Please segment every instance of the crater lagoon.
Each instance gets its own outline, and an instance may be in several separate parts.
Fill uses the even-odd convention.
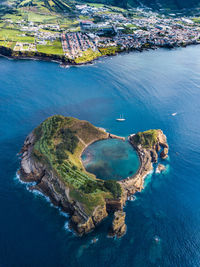
[[[74,67],[66,69],[61,68],[55,63],[23,60],[17,61],[0,58],[0,164],[1,168],[0,177],[0,208],[1,212],[0,229],[0,266],[32,266],[85,267],[118,266],[122,267],[175,266],[187,267],[200,265],[200,174],[200,104],[200,46],[189,46],[191,47],[168,50],[161,49],[139,53],[131,53],[102,60],[90,66]],[[132,133],[160,127],[167,136],[170,149],[167,164],[167,172],[160,174],[153,173],[145,179],[145,189],[140,193],[136,193],[136,200],[128,202],[125,208],[126,215],[127,232],[125,236],[118,240],[107,238],[108,227],[111,219],[107,219],[88,235],[81,238],[75,236],[68,228],[68,217],[52,206],[48,200],[39,194],[29,192],[24,184],[20,183],[16,175],[20,160],[17,155],[26,137],[32,129],[49,116],[59,114],[87,120],[97,126],[105,128],[109,132],[122,136],[127,136]],[[115,120],[122,112],[127,120],[120,124]],[[160,242],[155,242],[155,236],[159,237]],[[98,239],[96,243],[91,243],[94,238]]]
[[[97,178],[107,180],[111,179],[116,180],[121,180],[133,175],[136,173],[140,165],[140,161],[136,151],[131,145],[128,141],[124,141],[116,139],[109,139],[105,140],[101,140],[96,142],[92,144],[86,148],[82,155],[82,161],[85,168],[88,172],[95,174]]]

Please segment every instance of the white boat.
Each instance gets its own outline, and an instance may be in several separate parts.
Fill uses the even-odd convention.
[[[125,117],[124,119],[123,115],[120,115],[120,118],[117,118],[116,121],[121,121],[119,122],[125,121]]]
[[[158,243],[160,242],[160,238],[157,236],[155,236],[154,239],[155,242]]]

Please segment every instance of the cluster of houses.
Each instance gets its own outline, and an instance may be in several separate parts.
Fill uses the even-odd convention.
[[[97,13],[109,11],[108,10],[106,7],[102,6],[99,5],[98,7],[96,6],[97,7],[93,6],[84,4],[82,5],[76,5],[76,9],[83,15],[92,15]]]
[[[35,37],[37,41],[38,44],[42,45],[46,45],[47,43],[47,41],[53,42],[55,40],[59,38],[60,38],[60,33],[45,31],[39,31],[35,33]]]
[[[120,11],[112,12],[109,8],[102,5],[94,6],[83,4],[85,5],[76,5],[78,15],[87,16],[87,20],[79,20],[81,32],[73,32],[67,31],[57,24],[37,24],[33,22],[27,22],[23,20],[16,21],[18,28],[22,31],[24,35],[28,34],[35,37],[35,41],[34,44],[28,44],[17,42],[14,48],[15,51],[36,51],[36,44],[44,45],[57,39],[61,40],[64,53],[66,56],[73,59],[82,55],[84,51],[91,49],[95,52],[99,47],[116,46],[120,46],[122,50],[127,49],[139,49],[145,47],[169,47],[199,43],[200,37],[200,27],[194,23],[191,19],[183,17],[176,17],[160,15],[151,11],[146,11],[138,9],[128,15]],[[97,16],[101,19],[96,23],[94,18]],[[6,22],[13,23],[9,18]]]
[[[68,58],[70,58],[75,59],[73,58],[81,57],[84,51],[88,51],[86,50],[91,49],[96,52],[97,48],[94,41],[88,37],[88,35],[78,32],[72,32],[70,33],[63,33],[62,36],[62,45],[64,53]]]
[[[179,29],[164,30],[160,30],[160,29],[155,28],[149,31],[140,30],[136,30],[133,34],[119,34],[110,40],[110,41],[113,46],[113,40],[115,43],[115,45],[119,45],[123,49],[128,49],[132,48],[135,49],[139,49],[145,46],[148,47],[171,47],[185,45],[194,44],[198,43],[198,41],[200,37],[200,32],[195,30]],[[105,45],[109,46],[109,43],[107,39],[107,44]]]
[[[33,52],[37,51],[36,46],[35,44],[31,43],[29,43],[17,42],[15,45],[13,50],[16,51],[26,52],[25,51]]]
[[[125,16],[121,13],[106,12],[109,10],[105,7],[93,7],[86,5],[80,5],[78,7],[81,13],[93,16],[98,14],[103,22],[95,23],[91,20],[80,22],[81,30],[87,33],[91,31],[98,41],[96,46],[110,46],[114,45],[119,46],[123,49],[128,49],[132,48],[139,49],[145,46],[148,47],[152,46],[159,47],[170,47],[182,45],[194,44],[199,42],[200,34],[200,27],[196,26],[192,20],[184,17],[177,18],[171,17],[165,17],[164,15],[158,16],[156,12],[148,11],[138,10],[137,16]],[[126,31],[128,27],[128,33]]]

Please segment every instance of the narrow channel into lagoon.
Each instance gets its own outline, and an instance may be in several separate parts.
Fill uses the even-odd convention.
[[[128,141],[124,141],[116,139],[109,139],[105,140],[101,140],[96,142],[92,144],[86,148],[82,155],[82,161],[85,168],[88,172],[95,174],[97,178],[103,179],[105,180],[110,179],[117,180],[121,180],[133,175],[135,173],[136,173],[140,165],[139,157],[138,157],[137,153],[134,149],[129,143]]]

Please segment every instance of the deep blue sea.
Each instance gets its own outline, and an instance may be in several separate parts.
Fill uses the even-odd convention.
[[[23,267],[52,267],[98,267],[117,266],[121,267],[176,266],[187,267],[200,266],[200,80],[200,46],[169,50],[159,50],[140,53],[131,53],[101,60],[91,66],[73,67],[67,69],[61,68],[55,63],[32,61],[16,61],[0,58],[0,212],[0,267],[18,266]],[[90,234],[81,238],[76,237],[68,228],[68,218],[57,209],[52,206],[45,197],[28,191],[25,185],[20,183],[16,176],[16,172],[19,167],[19,159],[17,155],[27,134],[42,121],[52,114],[59,114],[76,117],[87,120],[98,126],[102,127],[115,134],[127,136],[131,133],[152,128],[161,128],[167,136],[170,148],[167,171],[163,174],[153,174],[145,181],[145,189],[140,193],[136,193],[136,200],[128,202],[125,208],[126,214],[127,234],[119,240],[107,238],[107,232],[110,222],[110,218],[106,219],[97,229]],[[114,121],[122,112],[127,119],[123,124]],[[155,235],[159,236],[161,242],[154,242]],[[91,242],[94,237],[99,240],[95,243]]]

